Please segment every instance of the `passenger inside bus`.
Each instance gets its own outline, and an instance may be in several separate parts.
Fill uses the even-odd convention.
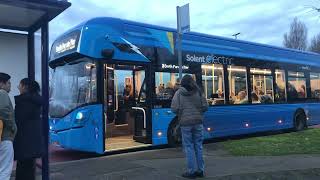
[[[229,95],[230,103],[230,104],[234,104],[236,102],[237,98],[238,97],[236,97],[234,92],[230,92],[230,97]]]
[[[170,101],[173,97],[176,91],[180,88],[180,84],[179,73],[165,72],[156,72],[155,81],[155,88],[156,96],[157,100],[161,100],[159,101],[159,105],[162,107],[166,107],[171,105],[171,103]],[[192,76],[195,80],[195,75],[193,75]],[[185,75],[184,73],[181,75]]]
[[[224,94],[219,88],[216,93],[217,93],[219,98],[224,98]]]
[[[288,91],[287,95],[288,99],[293,100],[297,99],[298,97],[298,93],[296,89],[293,84],[292,85],[289,81],[288,86]]]
[[[215,104],[214,100],[218,98],[218,94],[214,93],[215,94],[212,93],[209,99],[207,99],[209,105],[215,105]]]
[[[301,85],[298,90],[298,97],[301,98],[305,98],[306,96],[305,89],[306,89],[304,85]]]
[[[215,105],[224,104],[224,94],[219,90],[217,90],[217,93],[213,93],[210,95],[210,99],[208,99],[208,103],[211,105]]]
[[[264,104],[274,103],[273,102],[272,97],[269,95],[268,94],[260,96],[260,102]]]
[[[238,94],[238,98],[236,102],[234,103],[237,104],[247,104],[248,102],[248,100],[246,96],[246,91],[240,91]]]
[[[285,99],[285,87],[284,83],[277,83],[275,87],[275,101],[277,102],[281,102],[285,101],[286,97]]]
[[[156,94],[160,94],[164,93],[165,87],[164,89],[164,84],[160,84],[158,87],[158,93]]]
[[[166,96],[170,99],[172,99],[173,96],[175,92],[173,86],[171,82],[170,81],[168,82],[167,83],[166,87],[164,91],[165,95]]]
[[[251,94],[252,100],[252,104],[257,104],[261,103],[258,96],[255,92],[252,92]]]
[[[180,87],[182,85],[180,84],[180,80],[181,79],[177,78],[176,82],[173,88],[174,90],[175,93]]]
[[[131,85],[127,84],[125,87],[123,94],[124,101],[124,105],[125,105],[127,109],[129,109],[133,106],[135,101],[134,99],[132,87]]]

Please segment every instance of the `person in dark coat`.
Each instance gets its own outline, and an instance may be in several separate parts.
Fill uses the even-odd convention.
[[[40,114],[41,114],[42,98],[39,94],[40,88],[39,84],[35,81],[28,78],[25,78],[20,81],[18,88],[21,94],[15,97],[15,115],[18,131],[16,137],[14,141],[14,156],[17,161],[16,176],[16,180],[35,180],[35,170],[36,166],[35,162],[36,158],[42,157],[43,153],[42,124]]]

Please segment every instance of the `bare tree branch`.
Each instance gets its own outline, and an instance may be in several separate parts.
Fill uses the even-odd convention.
[[[309,6],[304,6],[308,9],[310,9],[310,11],[315,11],[320,12],[320,7],[313,6],[307,5]]]
[[[313,5],[312,9],[318,12],[320,12],[320,8],[314,7]]]
[[[313,37],[311,41],[311,43],[309,49],[309,50],[313,52],[320,53],[320,32],[319,34]]]
[[[319,20],[320,18],[320,7],[318,7],[310,5],[306,5],[305,8],[309,10],[305,13],[315,13],[319,14]]]
[[[307,48],[307,34],[308,30],[306,26],[303,22],[299,21],[298,18],[294,18],[294,19],[290,26],[290,30],[289,34],[287,33],[284,34],[284,38],[283,45],[288,48],[296,49],[301,50],[306,50]]]

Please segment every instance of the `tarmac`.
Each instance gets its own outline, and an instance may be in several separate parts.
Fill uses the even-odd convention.
[[[176,180],[185,179],[180,176],[185,171],[185,159],[183,154],[181,148],[166,148],[164,149],[155,149],[128,153],[103,156],[66,162],[58,162],[50,164],[50,179],[53,180],[152,180]],[[204,156],[206,168],[206,175],[204,179],[231,180],[267,180],[271,179],[282,180],[320,180],[320,154],[310,155],[267,156],[233,156],[223,150],[219,143],[204,144]],[[39,174],[37,179],[41,179]]]

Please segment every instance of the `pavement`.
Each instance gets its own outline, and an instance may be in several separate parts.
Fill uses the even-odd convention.
[[[96,157],[98,157],[98,155],[93,153],[90,153],[78,151],[66,149],[52,145],[49,145],[49,159],[50,163],[65,162],[91,158]]]
[[[185,171],[185,160],[181,148],[167,148],[165,149],[157,149],[134,152],[122,154],[117,154],[70,161],[66,162],[59,162],[51,163],[50,168],[50,176],[52,180],[150,180],[174,180],[185,179],[179,176]],[[286,179],[295,180],[301,179],[320,180],[320,155],[299,155],[277,156],[256,156],[240,157],[232,156],[222,149],[219,143],[204,144],[204,154],[206,169],[206,175],[205,179],[230,180],[262,180],[277,179],[282,180]],[[39,174],[37,179],[41,179]]]

